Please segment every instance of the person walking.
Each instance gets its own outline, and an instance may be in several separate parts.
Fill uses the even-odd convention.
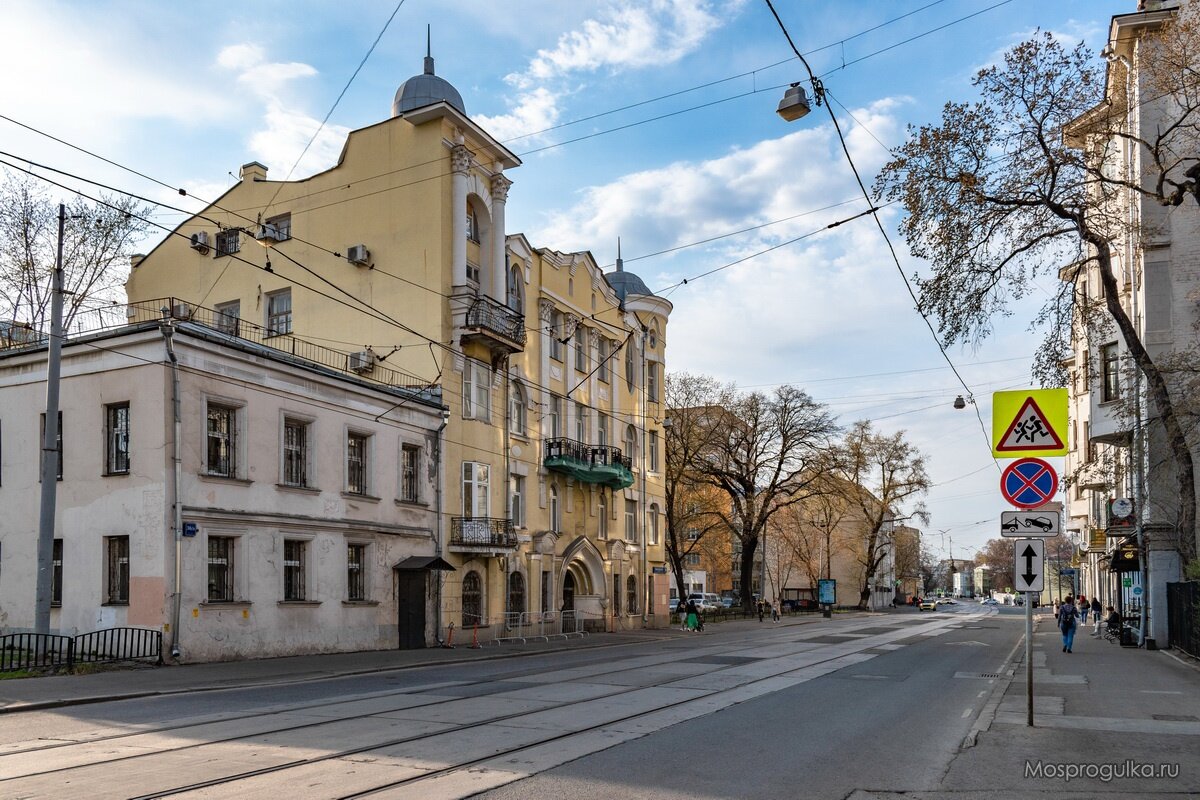
[[[687,606],[684,600],[680,599],[677,609],[679,615],[681,630],[686,632],[687,628],[687,621],[688,611]]]
[[[1080,595],[1078,603],[1079,607],[1081,622],[1082,625],[1086,625],[1088,621],[1088,615],[1090,610],[1090,606],[1087,601],[1085,595]]]
[[[1061,605],[1057,622],[1063,636],[1063,652],[1071,653],[1075,633],[1077,625],[1078,611],[1072,597],[1068,596]]]
[[[699,619],[698,610],[693,600],[688,600],[686,608],[687,612],[685,629],[695,632],[699,630]]]
[[[771,607],[771,614],[773,623],[778,623],[780,619],[779,608],[780,610],[780,601],[777,599],[775,603]]]
[[[764,601],[760,599],[757,604],[758,619],[760,623],[763,622],[764,616]]]
[[[1094,627],[1093,636],[1100,636],[1100,627],[1102,623],[1102,607],[1100,602],[1097,597],[1093,596],[1090,607],[1094,620]]]

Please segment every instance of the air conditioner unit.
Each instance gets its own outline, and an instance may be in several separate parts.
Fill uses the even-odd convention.
[[[209,234],[204,231],[200,231],[191,235],[190,240],[190,246],[199,252],[203,255],[207,255],[210,249],[209,238]]]
[[[347,254],[347,261],[358,266],[367,266],[370,258],[370,253],[363,243],[349,247]]]
[[[191,309],[188,303],[176,303],[172,308],[171,314],[174,319],[187,320],[191,318]]]
[[[258,227],[255,236],[258,241],[270,244],[276,243],[286,238],[281,233],[276,225],[272,223],[265,223]]]
[[[370,351],[362,351],[353,353],[348,356],[348,369],[359,374],[364,374],[372,372],[374,368],[376,359],[374,353]]]

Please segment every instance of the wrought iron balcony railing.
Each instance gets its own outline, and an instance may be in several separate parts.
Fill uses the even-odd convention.
[[[504,548],[511,549],[517,547],[517,538],[512,521],[505,518],[475,517],[456,517],[451,519],[450,546],[455,547]]]
[[[475,300],[466,313],[465,328],[477,328],[500,336],[523,347],[527,341],[523,315],[487,297],[480,297]]]
[[[619,448],[601,445],[592,445],[565,438],[554,438],[545,441],[544,460],[545,468],[566,473],[583,482],[604,484],[616,489],[625,488],[633,484],[631,458],[622,454]]]

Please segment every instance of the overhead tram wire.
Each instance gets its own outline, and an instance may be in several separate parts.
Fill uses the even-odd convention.
[[[830,103],[825,101],[824,105],[829,115],[842,147],[844,154],[864,197],[872,207],[870,212],[886,244],[907,291],[914,303],[914,308],[927,326],[939,351],[968,394],[973,397],[969,386],[958,371],[946,351],[928,317],[920,308],[920,303],[905,273],[876,208],[873,199],[868,192],[854,163],[839,123]],[[772,0],[764,0],[792,49],[800,59],[808,74],[813,86],[814,95],[819,103],[824,91],[820,79],[814,75],[807,61],[797,48],[782,20],[775,9]],[[976,403],[971,402],[990,453],[992,448],[991,438],[987,431]],[[991,9],[1006,4],[1012,0],[1003,0]],[[1000,471],[999,462],[995,462],[997,471]]]

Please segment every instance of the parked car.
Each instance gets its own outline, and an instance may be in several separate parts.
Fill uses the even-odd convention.
[[[704,612],[709,612],[717,610],[720,606],[720,601],[718,597],[715,593],[690,593],[687,600],[694,603],[699,611]]]
[[[728,609],[732,608],[738,605],[738,599],[734,597],[725,596],[727,597],[722,597],[720,603],[723,608]]]

